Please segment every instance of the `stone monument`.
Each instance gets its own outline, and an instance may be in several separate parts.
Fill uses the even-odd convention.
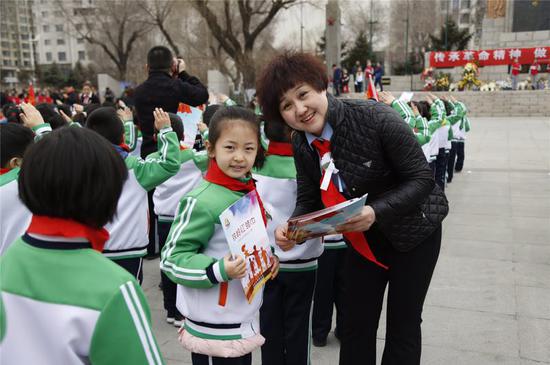
[[[340,65],[341,33],[341,13],[338,0],[328,0],[326,7],[326,28],[325,35],[326,39],[325,58],[327,69],[329,76],[332,76],[331,72],[332,64]]]

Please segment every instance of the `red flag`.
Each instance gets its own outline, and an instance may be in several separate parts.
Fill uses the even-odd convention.
[[[378,94],[375,86],[374,85],[371,75],[369,74],[367,78],[368,79],[367,83],[366,96],[367,99],[373,99],[377,101],[379,101]]]
[[[37,104],[36,103],[35,93],[34,88],[32,83],[30,83],[28,91],[28,102],[33,105]]]
[[[189,105],[183,103],[179,103],[178,110],[179,113],[192,113],[191,109]]]

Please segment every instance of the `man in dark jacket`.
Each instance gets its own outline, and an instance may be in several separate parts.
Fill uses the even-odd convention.
[[[190,75],[185,71],[185,62],[181,59],[175,59],[168,48],[161,46],[156,46],[149,51],[147,57],[147,67],[149,74],[148,79],[136,88],[134,96],[138,119],[143,137],[140,156],[145,157],[156,150],[156,144],[153,140],[154,126],[153,109],[162,108],[165,112],[176,113],[180,102],[193,106],[197,106],[207,102],[208,98],[208,90],[197,78]]]
[[[197,106],[207,102],[209,97],[207,89],[197,78],[190,75],[185,71],[185,63],[183,59],[175,59],[168,48],[161,46],[156,46],[149,51],[147,57],[147,69],[149,73],[149,78],[135,89],[134,99],[137,115],[143,138],[140,155],[144,158],[158,149],[153,137],[155,132],[153,111],[156,107],[170,113],[176,113],[180,102],[193,106]],[[148,253],[147,258],[152,258],[157,256],[156,244],[154,208],[152,198],[153,191],[148,193],[149,201],[149,210],[152,215],[150,221]]]

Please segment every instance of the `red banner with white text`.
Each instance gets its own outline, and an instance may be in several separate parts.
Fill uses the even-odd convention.
[[[431,67],[436,68],[445,68],[463,66],[469,62],[473,62],[480,66],[489,66],[508,65],[513,63],[516,57],[520,64],[531,64],[536,60],[540,63],[550,63],[550,47],[537,47],[535,48],[515,48],[501,49],[451,51],[443,52],[435,51],[431,52],[429,58]]]

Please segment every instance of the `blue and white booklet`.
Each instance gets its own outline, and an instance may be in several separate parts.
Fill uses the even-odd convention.
[[[351,218],[359,214],[365,205],[368,193],[361,197],[355,198],[341,203],[328,208],[292,218],[288,220],[288,224],[287,237],[299,242],[313,238],[334,234],[338,233],[336,227],[345,223]]]

